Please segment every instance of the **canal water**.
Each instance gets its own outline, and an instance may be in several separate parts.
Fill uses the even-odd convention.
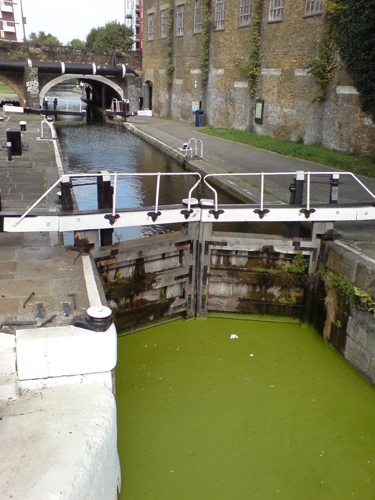
[[[122,474],[122,500],[150,499],[206,500],[325,499],[374,499],[375,463],[375,391],[342,361],[311,329],[295,324],[210,318],[206,321],[175,321],[119,338],[116,378],[118,417],[118,442]],[[76,123],[59,128],[59,136],[65,160],[70,172],[96,172],[100,170],[123,172],[180,172],[180,166],[119,126],[111,126],[90,122],[87,126]],[[153,206],[155,181],[135,178],[121,186],[118,200],[121,207]],[[161,204],[180,203],[187,195],[191,184],[186,180],[179,183],[172,179],[161,186]],[[170,227],[154,226],[116,232],[119,239],[132,239],[170,230]],[[91,186],[91,192],[77,186],[75,192],[80,208],[96,208],[96,187]],[[270,232],[269,226],[232,226],[231,231]],[[220,193],[220,203],[230,203],[234,201]],[[195,197],[211,198],[210,193],[201,191]],[[230,229],[218,223],[216,229]],[[232,333],[239,338],[230,339]]]
[[[234,500],[261,500],[276,499],[291,500],[374,499],[375,472],[375,391],[361,378],[310,329],[293,324],[210,318],[206,321],[180,320],[128,335],[119,338],[119,352],[116,376],[118,415],[118,439],[122,473],[122,499]],[[239,338],[230,339],[232,333]]]
[[[93,114],[91,108],[87,108],[88,116],[86,121],[72,116],[68,121],[57,121],[57,129],[66,167],[69,173],[88,173],[103,170],[122,173],[184,173],[182,166],[141,139],[126,131],[122,125],[109,124],[103,123],[103,117]],[[133,177],[119,179],[116,200],[116,207],[125,208],[152,207],[155,203],[156,177]],[[198,179],[191,177],[163,177],[160,186],[160,205],[180,204],[183,199],[188,197],[189,190]],[[267,223],[252,224],[248,223],[225,224],[219,223],[214,224],[214,230],[223,231],[286,234],[287,230],[286,225]],[[141,238],[177,230],[179,225],[154,225],[144,227],[115,229],[115,242]],[[96,194],[96,186],[79,187],[80,184],[87,184],[88,180],[82,181],[75,180],[75,195],[80,209],[97,209]],[[78,110],[80,95],[71,91],[71,86],[58,86],[47,93],[47,98],[57,97],[59,106],[65,107],[66,100],[75,101]],[[194,191],[193,196],[199,199],[205,198],[212,199],[214,194],[203,183]],[[236,199],[219,189],[219,203],[224,204],[239,203]]]

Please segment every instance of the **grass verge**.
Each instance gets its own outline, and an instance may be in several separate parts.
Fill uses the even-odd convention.
[[[305,160],[344,171],[349,171],[355,174],[363,175],[368,177],[375,178],[375,156],[366,156],[353,152],[344,152],[315,145],[308,145],[298,142],[273,138],[269,136],[264,136],[245,131],[236,130],[231,128],[227,129],[221,129],[207,126],[199,131],[202,133],[255,147],[283,155]]]
[[[12,88],[4,84],[0,84],[0,92],[14,92]]]

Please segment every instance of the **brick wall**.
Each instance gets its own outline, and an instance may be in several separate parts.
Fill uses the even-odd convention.
[[[217,127],[230,127],[253,130],[260,134],[294,140],[302,137],[306,143],[321,144],[328,147],[343,150],[352,150],[375,154],[375,129],[372,120],[360,110],[358,96],[338,56],[336,68],[330,84],[325,102],[312,103],[315,85],[313,76],[308,74],[306,68],[312,56],[316,54],[315,38],[322,32],[325,20],[325,13],[305,17],[305,0],[284,0],[283,21],[269,22],[269,0],[262,0],[261,44],[262,62],[261,75],[257,97],[265,100],[263,125],[254,124],[254,99],[250,99],[246,79],[235,66],[236,58],[246,53],[246,39],[250,33],[250,26],[239,27],[239,14],[240,0],[226,0],[224,29],[218,31],[213,26],[210,33],[210,52],[208,84],[204,88],[200,76],[201,34],[193,34],[195,0],[173,0],[175,20],[178,5],[184,5],[184,34],[173,38],[173,63],[175,68],[171,86],[167,86],[166,73],[166,40],[161,38],[161,11],[169,6],[163,0],[144,0],[144,22],[143,68],[146,100],[151,85],[153,90],[152,106],[154,114],[162,116],[169,115],[177,119],[193,121],[195,117],[191,111],[192,101],[202,101],[207,123]],[[151,12],[154,18],[153,41],[147,41],[148,16]],[[215,19],[215,0],[211,0],[211,16]]]

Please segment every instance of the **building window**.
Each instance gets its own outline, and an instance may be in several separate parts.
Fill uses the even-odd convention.
[[[225,0],[216,0],[215,11],[215,29],[224,29],[225,13]]]
[[[201,33],[202,31],[202,0],[195,0],[194,20],[194,33]]]
[[[284,0],[270,0],[269,13],[269,21],[281,21],[283,20],[283,16]]]
[[[177,6],[176,26],[176,36],[183,36],[184,32],[184,6],[183,4]]]
[[[251,14],[250,0],[240,0],[239,22],[239,26],[248,26],[250,23],[250,12]]]
[[[311,15],[321,13],[323,12],[323,1],[315,0],[306,0],[305,9],[305,15]]]
[[[152,14],[148,14],[148,41],[152,41],[154,38],[154,13],[150,13]]]
[[[162,10],[161,13],[161,38],[167,38],[167,12],[166,10]]]

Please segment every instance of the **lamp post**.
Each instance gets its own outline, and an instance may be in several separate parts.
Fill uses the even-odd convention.
[[[24,43],[26,43],[25,26],[25,19],[23,15],[23,11],[22,0],[20,0],[21,12],[21,19],[23,30],[23,39]]]

